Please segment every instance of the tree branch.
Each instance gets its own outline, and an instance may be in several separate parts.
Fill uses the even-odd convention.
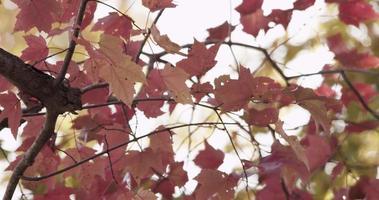
[[[306,74],[302,74],[293,76],[288,76],[287,79],[290,80],[299,78],[303,77],[319,75],[330,74],[339,74],[347,72],[356,73],[360,73],[372,76],[378,76],[379,74],[379,72],[374,71],[370,71],[357,69],[338,69],[334,70],[325,70],[313,73]]]
[[[74,88],[69,87],[61,84],[55,88],[54,83],[55,79],[51,75],[46,74],[30,65],[24,63],[19,57],[15,56],[4,50],[0,48],[0,74],[8,80],[19,89],[19,90],[36,98],[48,109],[53,110],[60,114],[66,112],[72,112],[81,108],[81,102],[80,98],[81,94],[80,89]]]
[[[73,27],[74,29],[70,43],[62,66],[60,71],[57,77],[54,82],[54,86],[61,84],[64,79],[66,74],[73,55],[76,45],[76,40],[78,39],[83,19],[84,18],[85,10],[88,0],[81,0],[80,6],[77,15],[76,20]]]
[[[58,115],[59,114],[53,111],[52,112],[48,111],[47,114],[47,118],[45,122],[44,127],[40,134],[31,146],[26,152],[24,155],[23,159],[17,164],[8,183],[5,194],[4,195],[3,200],[11,200],[14,193],[16,187],[20,179],[27,168],[33,164],[35,158],[49,139],[54,132],[56,122]]]
[[[149,38],[151,33],[150,29],[148,29],[148,30],[141,45],[135,58],[135,62],[138,63],[140,59],[140,56],[142,52],[145,45]],[[153,22],[152,25],[152,26],[156,24],[163,13],[165,9],[161,9],[163,10],[160,10]]]

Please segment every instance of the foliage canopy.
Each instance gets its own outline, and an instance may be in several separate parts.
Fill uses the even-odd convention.
[[[238,25],[225,21],[207,29],[207,38],[197,38],[190,44],[178,44],[159,28],[159,17],[182,5],[172,0],[145,0],[115,5],[109,1],[87,0],[1,0],[0,5],[0,19],[5,22],[0,27],[0,81],[1,129],[7,128],[21,144],[16,151],[17,156],[5,170],[11,173],[3,199],[11,199],[18,184],[23,198],[46,199],[200,199],[377,199],[379,192],[378,168],[379,160],[379,92],[379,3],[374,0],[295,0],[289,9],[264,9],[265,0],[243,0],[234,9],[240,16]],[[295,44],[287,32],[295,15],[316,7],[322,9],[327,17],[315,16],[320,21],[315,34],[306,41]],[[286,68],[287,64],[320,46],[327,47],[335,58],[318,72],[294,75]],[[294,109],[305,111],[310,117],[306,124],[290,129],[285,114]],[[140,3],[152,19],[142,26],[128,10]],[[257,40],[279,27],[285,33],[263,48]],[[219,53],[227,48],[229,55],[234,61],[227,66],[219,66]],[[312,88],[302,86],[302,80],[322,75],[321,83]],[[245,49],[247,58],[255,60],[258,65],[243,64],[242,59],[235,53],[236,49]],[[238,42],[234,34],[247,34],[252,42]],[[111,10],[104,17],[96,17],[96,13],[105,8]],[[149,131],[143,123],[154,121],[154,130]],[[312,64],[311,60],[299,67],[305,68]],[[2,148],[4,160],[8,153]]]

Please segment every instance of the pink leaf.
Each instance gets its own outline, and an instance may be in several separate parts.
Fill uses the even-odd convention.
[[[13,2],[21,9],[17,16],[17,20],[15,26],[15,31],[28,31],[35,26],[39,31],[45,31],[47,34],[51,30],[52,24],[55,20],[55,13],[59,13],[59,8],[60,6],[57,0],[35,0],[31,1],[27,0],[13,0]]]
[[[152,12],[166,8],[172,8],[177,6],[173,3],[172,4],[172,0],[142,0],[142,4],[146,7],[150,9],[151,13]]]
[[[356,26],[358,27],[360,22],[365,22],[369,20],[373,20],[378,19],[379,15],[375,12],[370,4],[369,4],[364,0],[349,0],[347,1],[342,1],[339,6],[339,16],[341,20],[347,24],[351,24]]]
[[[316,0],[298,0],[294,2],[294,9],[300,10],[304,10],[313,5],[314,5],[315,1]]]
[[[192,46],[191,50],[189,51],[188,58],[182,60],[177,63],[176,66],[186,71],[189,75],[194,76],[201,77],[213,67],[216,65],[217,61],[215,60],[220,44],[213,45],[213,46],[207,49],[204,43],[199,42],[195,40],[194,44]]]
[[[46,41],[43,37],[39,36],[39,37],[32,35],[31,35],[24,36],[24,37],[27,43],[28,47],[22,51],[21,59],[22,59],[25,61],[38,61],[42,60],[48,56],[48,53],[49,51],[46,45]]]
[[[260,30],[262,30],[267,31],[269,28],[268,24],[270,21],[267,17],[263,15],[263,10],[259,9],[256,12],[246,15],[241,16],[241,23],[243,26],[243,31],[250,34],[254,36],[257,36]]]
[[[20,121],[22,116],[22,112],[20,102],[19,100],[14,93],[10,93],[6,94],[0,94],[0,104],[3,108],[3,109],[0,115],[0,121],[1,121],[6,118],[8,118],[8,123],[12,133],[15,139],[17,138],[18,127],[20,126]]]
[[[207,40],[212,40],[221,41],[228,37],[230,33],[234,30],[235,27],[230,25],[226,20],[224,23],[216,27],[207,29],[209,35],[207,38]]]
[[[121,16],[117,13],[112,11],[109,15],[102,18],[98,20],[95,24],[92,29],[94,31],[104,31],[104,33],[115,36],[119,36],[127,40],[131,37],[130,36],[132,29],[132,19],[126,16]]]
[[[246,15],[255,12],[262,7],[263,1],[264,0],[243,0],[243,3],[236,8],[236,10],[242,15]]]
[[[203,169],[197,177],[195,177],[195,180],[197,180],[199,184],[195,191],[196,199],[208,199],[213,196],[213,197],[217,196],[218,198],[216,199],[223,199],[221,200],[232,199],[234,196],[234,188],[236,185],[238,180],[235,176],[226,174],[222,172],[215,170],[207,169]]]
[[[264,127],[270,124],[276,123],[278,121],[278,117],[279,113],[278,109],[274,108],[266,108],[261,110],[253,109],[255,108],[250,108],[246,114],[247,114],[246,119],[247,117],[247,122],[252,125],[260,126]]]

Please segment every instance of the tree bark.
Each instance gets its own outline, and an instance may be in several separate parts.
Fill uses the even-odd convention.
[[[3,199],[6,200],[11,200],[17,185],[21,177],[27,168],[33,164],[35,158],[54,132],[55,125],[58,115],[67,112],[74,112],[74,111],[82,108],[81,99],[81,93],[80,89],[67,86],[63,84],[55,85],[55,78],[39,70],[28,64],[26,64],[18,57],[0,48],[0,74],[16,86],[19,90],[36,98],[47,108],[47,117],[43,129],[38,137],[24,155],[23,159],[17,164],[13,172],[7,187]]]

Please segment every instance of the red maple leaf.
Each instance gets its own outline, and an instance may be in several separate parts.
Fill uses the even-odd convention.
[[[304,10],[313,5],[314,5],[315,1],[316,0],[298,0],[294,2],[294,9],[300,10]]]
[[[304,146],[306,153],[307,158],[309,162],[309,165],[310,171],[313,171],[320,167],[324,166],[328,160],[329,160],[332,154],[332,149],[330,145],[325,138],[322,137],[318,135],[307,135],[306,137],[302,139],[300,143]]]
[[[221,76],[215,80],[215,90],[214,92],[216,101],[220,104],[224,111],[235,111],[240,109],[244,107],[253,95],[251,88],[249,86],[251,85],[253,78],[249,70],[241,66],[238,80],[230,79],[230,76],[225,75]],[[241,87],[242,84],[246,87]]]
[[[167,177],[165,177],[157,182],[153,189],[154,192],[158,192],[162,194],[166,199],[172,199],[172,195],[174,194],[176,186],[181,187],[185,185],[185,184],[188,180],[187,172],[183,170],[183,167],[184,163],[182,162],[174,162],[176,163],[172,163],[169,167],[169,171]]]
[[[20,102],[19,100],[14,93],[11,92],[7,94],[0,94],[0,104],[3,108],[0,115],[0,121],[5,120],[3,119],[8,118],[8,123],[12,133],[15,139],[17,138],[18,128],[20,125],[20,121],[22,116],[22,112]]]
[[[262,7],[263,1],[264,0],[243,0],[243,3],[236,8],[236,9],[241,15],[241,16],[256,12],[256,11]]]
[[[327,38],[328,44],[328,45],[332,52],[336,55],[336,59],[342,63],[344,67],[357,68],[375,68],[379,67],[379,57],[375,56],[368,52],[359,52],[355,49],[349,49],[345,43],[341,35],[340,34],[336,34]]]
[[[56,0],[32,0],[34,1],[26,0],[13,0],[13,2],[21,9],[17,16],[17,19],[14,30],[17,31],[28,31],[35,26],[39,31],[45,31],[47,34],[51,30],[52,24],[55,20],[55,13],[58,13],[60,10],[60,3]]]
[[[108,87],[102,87],[104,88],[99,88],[93,89],[82,94],[81,99],[83,104],[87,104],[85,103],[92,104],[99,104],[104,103],[107,101],[108,97],[109,91]]]
[[[284,28],[288,28],[287,27],[292,17],[292,10],[286,10],[274,9],[269,16],[266,17],[277,24],[279,24],[283,25]]]
[[[104,33],[109,34],[114,36],[118,36],[122,37],[126,40],[130,39],[130,35],[132,30],[132,22],[131,18],[124,16],[120,16],[118,13],[114,12],[110,12],[108,15],[98,20],[94,25],[92,29],[94,31],[104,31]]]
[[[126,156],[126,163],[128,163],[126,167],[126,168],[132,175],[136,180],[138,182],[143,179],[147,177],[149,177],[157,172],[161,174],[165,173],[165,169],[162,163],[161,159],[158,158],[151,148],[146,148],[148,149],[144,149],[142,152],[134,151],[129,151]]]
[[[347,0],[345,1],[341,1],[339,5],[339,16],[341,20],[347,24],[351,24],[357,26],[359,26],[360,21],[361,22],[365,22],[369,20],[373,20],[378,19],[379,15],[375,12],[370,4],[369,4],[364,0]]]
[[[43,194],[35,194],[34,199],[37,200],[47,200],[51,199],[58,200],[64,200],[69,199],[74,189],[72,188],[65,187],[61,186],[55,188],[50,190]]]
[[[278,121],[279,117],[278,119],[279,112],[278,109],[274,108],[266,108],[261,110],[253,109],[255,108],[250,108],[246,114],[246,120],[248,124],[265,127],[266,126],[270,124],[272,124]]]
[[[150,9],[151,13],[152,12],[166,8],[172,8],[177,6],[173,3],[172,4],[172,0],[142,0],[142,4],[146,7]]]
[[[263,10],[259,9],[257,11],[246,15],[242,15],[240,20],[242,25],[243,25],[243,31],[250,34],[254,36],[257,36],[260,30],[262,30],[266,31],[269,29],[269,25],[268,24],[270,21],[267,17],[263,15]]]
[[[287,180],[287,187],[292,188],[295,184],[296,180],[299,178],[304,181],[307,181],[310,175],[308,170],[303,161],[300,161],[292,148],[288,146],[284,146],[278,142],[274,142],[274,143],[271,147],[271,155],[265,157],[261,159],[259,165],[258,165],[260,181],[267,183],[271,181],[282,177],[283,179]]]
[[[328,107],[332,102],[328,99],[324,97],[317,96],[312,89],[299,87],[294,92],[295,99],[297,104],[310,112],[311,115],[317,124],[320,124],[323,129],[324,132],[328,134],[330,133],[331,123],[331,119],[328,118],[327,113]]]
[[[224,154],[221,150],[217,150],[215,149],[210,145],[209,145],[207,141],[204,142],[205,146],[205,149],[199,152],[199,153],[194,160],[195,164],[202,168],[203,169],[217,169],[223,162],[223,160],[225,155]]]
[[[198,83],[193,84],[191,88],[191,93],[195,98],[198,103],[202,98],[208,94],[213,92],[213,86],[208,82],[200,84]]]
[[[122,143],[128,142],[130,134],[127,130],[123,129],[122,125],[118,124],[114,124],[111,126],[107,126],[99,132],[97,134],[102,137],[102,143],[105,145],[104,148],[107,149],[114,147]],[[114,162],[118,160],[121,157],[125,155],[125,150],[126,146],[119,148],[109,153],[110,158],[111,156],[111,161]]]
[[[38,37],[33,35],[28,35],[24,37],[27,43],[28,47],[22,51],[21,59],[22,59],[25,61],[38,61],[42,60],[48,56],[48,53],[49,51],[46,45],[46,40],[41,36]]]
[[[188,58],[182,60],[177,63],[176,64],[177,67],[181,68],[186,71],[189,75],[194,76],[201,77],[213,67],[214,67],[217,62],[215,58],[217,54],[220,44],[213,45],[213,46],[207,49],[204,43],[199,42],[195,40],[194,44],[193,44],[191,49],[188,54]]]
[[[207,38],[207,40],[212,40],[221,41],[228,37],[230,33],[234,30],[235,26],[230,25],[226,20],[224,23],[216,27],[207,29],[209,35]]]
[[[233,199],[234,195],[234,188],[237,184],[238,178],[232,174],[227,174],[216,170],[208,169],[203,169],[197,177],[195,177],[199,184],[196,189],[195,192],[196,199],[207,199],[217,196],[217,199],[227,200],[228,199]]]
[[[172,139],[171,134],[169,131],[161,132],[160,132],[149,137],[150,139],[150,147],[156,155],[161,161],[162,165],[165,167],[170,164],[175,162],[174,161],[174,152],[172,146]],[[159,130],[164,128],[162,125],[155,130]]]
[[[377,198],[379,194],[379,180],[377,179],[366,177],[362,177],[351,189],[349,192],[349,197],[353,199],[364,199],[373,200],[377,199]]]
[[[363,99],[367,102],[369,102],[373,97],[378,95],[378,94],[374,86],[370,84],[364,83],[354,83],[353,85],[359,92]],[[354,92],[348,87],[344,87],[342,90],[342,95],[341,99],[344,104],[344,105],[348,106],[351,102],[356,102],[358,99]]]
[[[286,199],[286,195],[284,191],[283,190],[283,186],[281,178],[277,176],[275,176],[265,179],[264,184],[265,182],[265,187],[257,192],[256,196],[257,200],[276,199]]]
[[[61,6],[61,12],[59,16],[57,17],[57,21],[62,22],[70,22],[71,19],[76,16],[78,8],[79,8],[81,1],[82,0],[60,0],[62,1]],[[81,24],[81,29],[83,29],[89,25],[92,21],[95,12],[97,7],[97,2],[93,2],[89,1],[87,4],[83,20]]]

